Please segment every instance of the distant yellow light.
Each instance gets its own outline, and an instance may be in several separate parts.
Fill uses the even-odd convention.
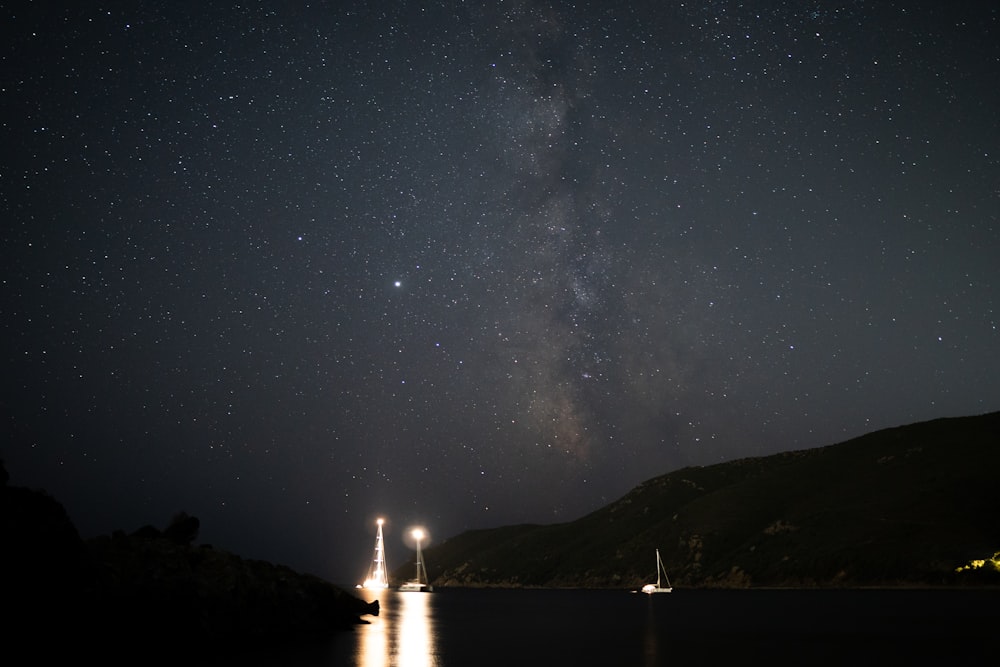
[[[413,538],[419,541],[423,539],[424,535],[423,531],[420,529],[413,529],[412,534]]]
[[[973,559],[966,565],[957,567],[954,571],[959,572],[983,568],[988,565],[994,570],[1000,572],[1000,552],[996,552],[991,558],[983,559]]]
[[[381,526],[384,523],[384,519],[380,518],[378,519],[377,520],[377,525]]]

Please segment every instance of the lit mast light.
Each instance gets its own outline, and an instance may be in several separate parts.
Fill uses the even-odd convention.
[[[426,532],[421,528],[414,528],[409,532],[410,537],[414,540],[416,549],[416,578],[408,581],[400,586],[400,591],[412,591],[429,592],[433,590],[428,578],[422,555],[421,546],[421,541],[428,537]]]

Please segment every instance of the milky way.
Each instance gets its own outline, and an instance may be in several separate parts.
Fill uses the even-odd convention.
[[[830,444],[879,428],[1000,408],[998,315],[1000,39],[997,8],[933,3],[642,3],[604,9],[549,3],[325,3],[300,7],[206,3],[195,9],[169,2],[122,9],[4,9],[2,294],[4,457],[13,484],[43,488],[63,502],[84,536],[166,522],[181,509],[202,519],[202,541],[353,584],[366,570],[376,516],[385,516],[388,558],[404,560],[403,528],[420,522],[436,542],[472,527],[573,520],[616,499],[645,479],[684,467]]]

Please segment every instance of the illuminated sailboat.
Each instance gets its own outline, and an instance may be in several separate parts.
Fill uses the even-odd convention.
[[[373,560],[367,577],[363,583],[358,585],[357,588],[374,589],[385,589],[389,588],[384,548],[383,534],[382,527],[384,520],[380,518],[377,521],[377,534]]]
[[[658,549],[656,550],[657,579],[656,584],[647,584],[642,587],[641,592],[648,594],[663,593],[668,593],[672,592],[672,587],[662,562]],[[666,583],[665,587],[661,586],[661,572]]]
[[[422,558],[421,544],[424,534],[421,529],[414,529],[412,535],[416,543],[416,578],[408,581],[401,585],[399,591],[422,592],[431,592],[433,589],[429,582]]]

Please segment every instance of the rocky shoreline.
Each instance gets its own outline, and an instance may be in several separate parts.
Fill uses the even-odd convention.
[[[60,503],[44,492],[8,486],[6,470],[0,470],[0,530],[3,534],[0,569],[5,617],[4,643],[8,653],[15,647],[29,651],[34,660],[41,656],[130,655],[147,663],[155,657],[202,654],[213,649],[228,651],[304,639],[329,637],[364,621],[362,616],[379,614],[378,602],[368,603],[322,579],[267,562],[247,559],[210,546],[194,544],[199,519],[180,513],[164,531],[148,526],[128,534],[122,532],[83,541]]]

